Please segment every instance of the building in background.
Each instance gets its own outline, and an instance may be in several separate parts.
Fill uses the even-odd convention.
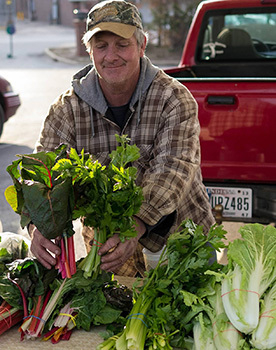
[[[79,42],[85,30],[85,22],[87,13],[91,7],[98,3],[100,0],[0,0],[0,28],[7,26],[8,21],[10,24],[12,18],[14,22],[22,20],[37,21],[49,23],[49,25],[61,25],[75,27],[76,31],[77,42]],[[149,43],[159,47],[166,47],[174,50],[182,47],[195,9],[200,0],[128,0],[137,6],[140,10],[145,29],[149,35]],[[82,47],[82,53],[86,54]]]
[[[73,10],[78,9],[83,12],[87,11],[99,1],[97,0],[0,0],[0,26],[4,26],[8,11],[9,11],[11,7],[15,18],[19,20],[24,20],[48,22],[50,24],[59,24],[67,26],[74,26],[74,17]],[[151,12],[148,4],[148,0],[136,0],[132,1],[142,12],[143,21],[148,22],[151,20]]]
[[[8,16],[9,11],[12,11],[14,19],[21,20],[39,21],[46,22],[50,24],[59,24],[67,26],[74,26],[74,19],[73,10],[76,8],[83,10],[82,11],[88,10],[99,1],[83,0],[74,1],[72,0],[0,0],[0,27],[4,26]]]

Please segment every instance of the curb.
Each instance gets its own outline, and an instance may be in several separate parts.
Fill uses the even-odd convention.
[[[86,65],[90,63],[91,63],[91,61],[89,57],[90,56],[86,57],[81,56],[79,57],[75,55],[74,58],[68,58],[65,53],[64,52],[72,50],[76,47],[73,46],[71,47],[49,48],[45,49],[45,53],[51,58],[55,61],[57,61],[72,65]],[[150,57],[150,54],[148,57],[150,58],[152,63],[157,66],[161,68],[176,67],[179,65],[179,60],[167,60],[155,58],[155,59]],[[60,54],[56,52],[61,52]]]
[[[53,48],[49,48],[45,49],[46,56],[47,55],[55,61],[57,61],[73,65],[80,63],[76,60],[74,60],[58,55],[55,53]]]

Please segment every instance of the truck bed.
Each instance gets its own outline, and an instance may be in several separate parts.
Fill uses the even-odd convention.
[[[189,89],[197,101],[199,108],[198,114],[201,127],[200,139],[201,147],[201,166],[203,178],[212,206],[219,204],[223,205],[223,215],[232,219],[254,222],[271,222],[276,220],[276,156],[274,139],[276,131],[276,0],[243,0],[206,0],[199,5],[190,28],[183,50],[181,60],[178,66],[165,69],[166,73],[175,78]]]

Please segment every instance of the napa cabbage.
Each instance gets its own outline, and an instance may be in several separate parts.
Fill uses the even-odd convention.
[[[271,289],[265,294],[264,299],[262,303],[260,315],[259,323],[257,327],[253,332],[251,338],[251,344],[257,349],[272,349],[276,348],[276,284],[275,282]]]
[[[227,255],[228,259],[228,271],[225,277],[222,281],[221,295],[225,311],[231,323],[241,332],[247,334],[251,332],[257,327],[259,320],[259,307],[260,299],[269,286],[276,280],[276,229],[272,226],[266,226],[259,224],[248,224],[240,228],[241,239],[238,239],[229,244]]]
[[[215,292],[213,295],[208,296],[208,301],[211,307],[206,310],[212,322],[213,332],[213,338],[216,349],[231,350],[243,349],[240,344],[242,343],[243,338],[240,332],[232,325],[227,316],[224,310],[221,295],[221,284],[217,283],[214,288]]]
[[[202,313],[201,313],[197,316],[197,320],[194,324],[193,329],[193,333],[194,341],[193,350],[216,350],[216,347],[214,343],[212,325],[210,319]]]

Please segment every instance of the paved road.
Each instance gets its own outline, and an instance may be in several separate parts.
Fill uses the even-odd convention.
[[[4,231],[17,232],[21,232],[19,220],[19,216],[14,213],[6,201],[3,194],[6,187],[11,184],[11,180],[5,169],[16,158],[16,154],[28,153],[32,152],[41,127],[42,121],[47,113],[49,106],[58,95],[70,86],[70,82],[72,75],[82,66],[77,64],[75,65],[54,61],[45,54],[45,50],[50,47],[69,46],[75,46],[75,32],[73,28],[65,27],[34,22],[23,21],[18,23],[16,27],[17,31],[13,38],[13,57],[8,59],[9,49],[9,42],[10,38],[4,29],[0,30],[0,74],[9,80],[12,84],[15,90],[19,92],[22,104],[16,115],[9,120],[5,125],[3,134],[0,140],[0,219],[2,223]]]

